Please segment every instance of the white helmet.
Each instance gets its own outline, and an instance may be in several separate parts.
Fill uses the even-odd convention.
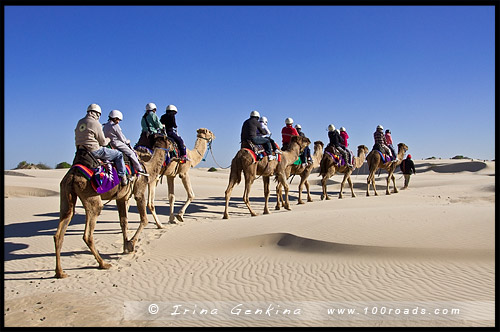
[[[301,129],[301,125],[300,124],[296,124],[298,125],[295,125],[296,130],[297,129]]]
[[[293,119],[291,118],[286,118],[285,120],[285,124],[289,125],[287,124],[293,124]]]
[[[268,121],[267,117],[263,116],[261,118],[260,116],[259,122],[262,122],[267,125]]]
[[[172,105],[168,105],[166,108],[166,111],[175,111],[176,114],[177,112],[177,110],[176,106]]]
[[[250,113],[250,117],[259,117],[260,119],[260,113],[257,111],[255,110]]]
[[[101,111],[101,107],[97,104],[90,104],[87,109],[87,112],[92,111],[94,111],[97,112],[100,116],[102,112]]]
[[[112,110],[109,114],[109,118],[114,119],[114,118],[118,118],[119,120],[123,120],[123,116],[122,113],[118,110]]]
[[[331,123],[328,127],[328,131],[334,131],[335,130],[335,126],[332,124]]]
[[[146,106],[146,111],[150,111],[157,108],[155,104],[153,103],[148,103]]]
[[[383,130],[383,126],[382,125],[378,125],[377,127],[377,131],[379,129]]]
[[[342,127],[340,129],[341,132],[345,131],[345,129],[346,128]]]

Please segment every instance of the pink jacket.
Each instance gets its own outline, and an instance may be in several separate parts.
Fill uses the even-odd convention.
[[[340,134],[344,141],[344,146],[347,147],[348,145],[347,140],[349,137],[349,136],[346,131],[341,131]]]
[[[393,144],[392,139],[392,137],[390,133],[386,133],[385,136],[387,145],[391,145]]]

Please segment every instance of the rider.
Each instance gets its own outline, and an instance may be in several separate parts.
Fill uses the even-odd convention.
[[[391,131],[388,129],[386,129],[385,133],[385,137],[387,145],[390,149],[392,153],[393,156],[397,156],[397,154],[394,148],[392,138]]]
[[[329,124],[328,129],[329,145],[336,148],[343,156],[345,161],[346,161],[347,166],[351,169],[355,168],[354,167],[348,157],[348,155],[345,149],[344,148],[344,143],[339,131],[333,124]]]
[[[374,134],[374,137],[375,143],[373,147],[374,150],[380,150],[381,152],[385,152],[386,154],[391,156],[391,151],[387,145],[386,139],[384,134],[382,125],[378,125]],[[398,160],[395,155],[394,157],[393,155],[393,160],[395,157],[397,162]]]
[[[110,139],[106,137],[103,132],[102,126],[98,121],[101,115],[101,107],[97,104],[90,104],[87,109],[87,115],[83,118],[79,120],[75,129],[75,144],[77,149],[82,148],[86,149],[88,151],[96,158],[104,160],[110,160],[115,163],[117,172],[121,180],[120,183],[124,186],[128,184],[128,179],[126,175],[126,170],[121,151],[104,147],[110,143]]]
[[[343,141],[344,148],[346,152],[348,155],[350,162],[352,159],[351,153],[350,150],[346,147],[348,147],[348,143],[347,140],[349,137],[348,133],[346,131],[345,127],[341,127],[340,130],[340,136],[342,137]]]
[[[250,117],[243,123],[241,131],[241,143],[242,145],[248,140],[255,144],[260,144],[264,146],[265,151],[268,156],[268,160],[274,160],[278,157],[272,155],[272,148],[270,140],[268,137],[260,136],[257,135],[258,132],[263,135],[266,134],[259,123],[260,113],[255,110],[250,113]]]
[[[276,154],[280,154],[282,153],[277,146],[275,142],[271,137],[272,134],[269,129],[267,125],[268,121],[267,117],[263,116],[259,118],[259,121],[260,125],[266,134],[262,134],[257,130],[256,135],[264,137],[269,138],[273,152]]]
[[[164,125],[167,136],[173,139],[177,144],[179,150],[181,161],[185,161],[189,160],[186,155],[186,147],[182,138],[178,135],[177,131],[177,127],[175,117],[176,113],[177,115],[177,110],[176,106],[172,105],[168,105],[166,108],[166,113],[160,117],[160,122]]]
[[[300,157],[302,164],[302,165],[306,166],[311,163],[312,163],[311,152],[311,151],[308,145],[301,154]],[[295,127],[300,137],[306,137],[304,132],[302,132],[302,128],[300,124],[296,124]]]
[[[152,149],[154,144],[154,134],[161,134],[164,128],[163,124],[160,121],[156,113],[157,109],[155,103],[148,103],[146,106],[146,110],[141,120],[141,125],[142,131],[139,140],[135,146],[145,146]]]
[[[103,126],[103,130],[105,137],[110,138],[110,146],[120,151],[130,159],[132,163],[135,170],[140,174],[144,176],[150,176],[146,172],[141,164],[138,159],[136,154],[130,146],[130,140],[126,138],[122,132],[119,122],[123,120],[123,114],[118,110],[113,110],[109,113],[108,122]]]
[[[292,136],[299,136],[299,134],[295,128],[293,126],[293,119],[289,117],[285,119],[285,127],[283,127],[281,131],[282,137],[282,151],[284,151],[288,149],[291,139]]]

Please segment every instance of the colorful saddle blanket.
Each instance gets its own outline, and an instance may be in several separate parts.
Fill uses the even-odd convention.
[[[96,168],[89,168],[81,164],[76,164],[71,167],[77,169],[83,174],[86,179],[90,181],[92,187],[97,193],[102,194],[107,192],[117,186],[120,182],[117,172],[115,167],[109,167],[110,164],[105,164],[100,166]],[[131,176],[132,172],[130,166],[126,165],[127,174]]]
[[[337,165],[338,166],[342,166],[346,165],[346,163],[344,159],[341,155],[335,154],[329,151],[325,151],[325,153],[329,155],[334,161]]]
[[[165,159],[162,165],[162,166],[166,166],[170,163],[172,158],[178,158],[179,154],[179,152],[176,145],[175,144],[175,148],[173,150],[163,149],[168,152],[165,155]],[[153,150],[145,146],[139,146],[141,145],[133,147],[135,150],[144,152],[148,153],[152,156],[154,152]],[[164,148],[159,148],[162,149]]]
[[[263,159],[267,155],[263,146],[264,145],[256,144],[252,143],[251,141],[247,141],[247,142],[250,147],[251,148],[245,147],[242,148],[248,151],[249,151],[252,156],[254,160],[254,162],[257,162]],[[277,158],[278,162],[281,162],[281,154],[277,154]],[[277,149],[279,149],[279,145],[275,142],[275,145]]]
[[[395,160],[389,155],[383,154],[381,151],[377,150],[377,151],[380,155],[384,163],[385,163]]]

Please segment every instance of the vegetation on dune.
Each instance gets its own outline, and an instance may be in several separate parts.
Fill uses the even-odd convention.
[[[66,162],[60,162],[62,163],[58,163],[56,166],[56,169],[69,168],[71,168],[71,164],[70,164]]]
[[[214,167],[210,167],[212,168],[208,169],[208,172],[214,172],[218,170]]]
[[[13,169],[52,169],[51,167],[41,162],[37,164],[29,163],[25,161],[21,161],[17,166],[17,167]]]

